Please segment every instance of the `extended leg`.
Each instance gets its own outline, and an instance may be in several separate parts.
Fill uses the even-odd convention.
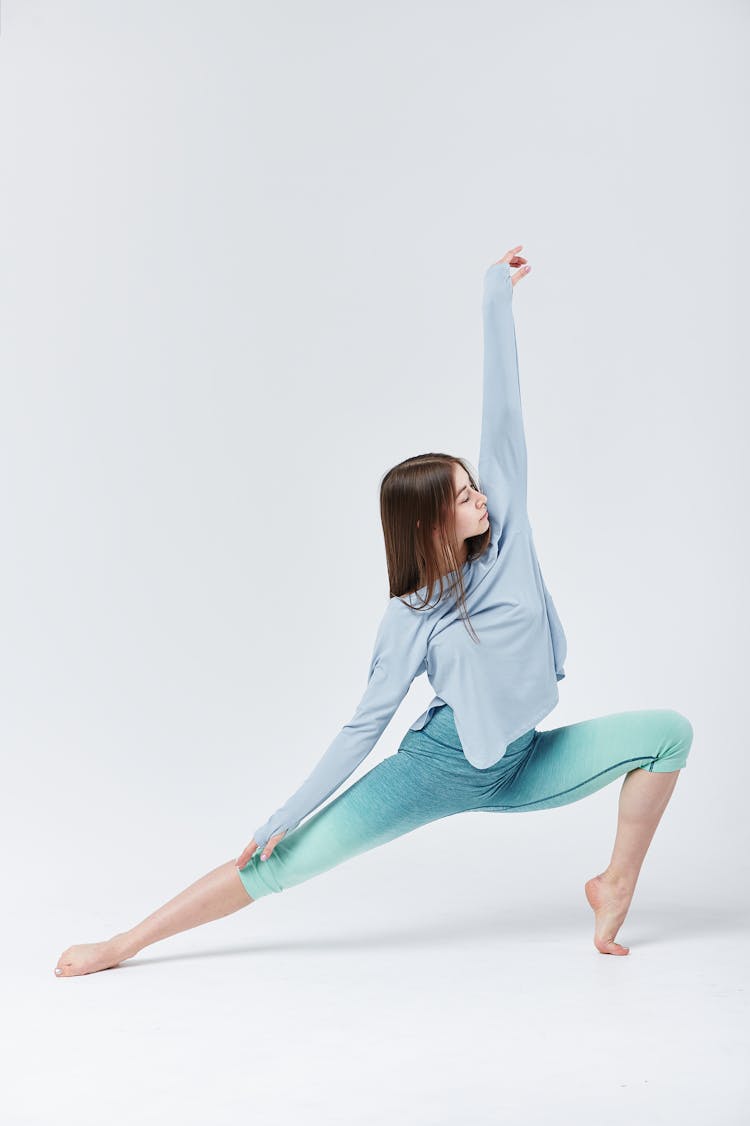
[[[381,845],[428,822],[461,811],[465,806],[456,790],[447,792],[430,778],[428,771],[408,754],[399,752],[385,759],[277,844],[268,862],[261,862],[259,849],[240,872],[232,860],[209,872],[130,930],[117,935],[106,942],[76,945],[63,952],[57,964],[58,976],[76,976],[115,966],[150,944],[180,932],[224,916],[271,892],[278,892],[321,873],[362,852]]]
[[[146,946],[165,938],[232,913],[252,902],[239,877],[233,859],[204,875],[129,931],[123,932],[104,942],[74,945],[61,954],[55,970],[57,976],[66,977],[81,975],[112,967],[133,956]]]

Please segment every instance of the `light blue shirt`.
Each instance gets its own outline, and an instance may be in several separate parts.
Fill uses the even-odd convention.
[[[427,597],[427,586],[414,594],[391,598],[378,628],[365,692],[351,720],[341,729],[305,782],[253,835],[259,847],[280,831],[293,829],[345,781],[372,750],[407,693],[414,678],[425,672],[436,694],[425,711],[411,725],[412,731],[423,728],[436,708],[450,704],[465,757],[477,768],[493,766],[503,755],[508,745],[543,719],[557,705],[567,649],[565,633],[541,573],[527,512],[527,466],[512,299],[513,288],[508,263],[495,263],[485,274],[482,305],[484,333],[482,426],[478,467],[479,486],[488,499],[491,540],[482,556],[462,566],[467,609],[480,644],[471,638],[457,608],[435,592],[428,608],[417,610]]]

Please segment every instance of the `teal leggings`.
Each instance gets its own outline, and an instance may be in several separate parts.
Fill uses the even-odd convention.
[[[267,861],[261,861],[259,848],[238,874],[252,900],[297,885],[357,855],[433,821],[466,811],[519,812],[552,808],[580,800],[636,768],[668,773],[684,768],[694,735],[690,721],[678,711],[667,709],[623,711],[544,731],[533,728],[514,741],[496,764],[483,770],[472,766],[464,756],[454,722],[452,709],[448,705],[438,708],[421,731],[408,730],[397,752],[385,758],[328,804],[282,838]]]

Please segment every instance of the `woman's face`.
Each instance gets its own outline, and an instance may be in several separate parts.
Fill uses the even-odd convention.
[[[454,513],[456,538],[459,544],[467,539],[483,533],[487,530],[489,523],[486,505],[488,500],[485,495],[472,488],[467,471],[457,462],[454,466]]]
[[[465,540],[486,532],[489,522],[486,505],[487,499],[484,494],[472,488],[468,474],[461,464],[454,463],[453,473],[454,493],[454,517],[456,541],[462,547]],[[433,533],[436,543],[440,545],[440,530],[435,526]]]

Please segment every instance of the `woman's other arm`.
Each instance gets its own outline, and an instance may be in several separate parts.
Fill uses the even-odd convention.
[[[397,598],[392,598],[380,623],[370,663],[366,690],[352,718],[337,735],[311,773],[298,789],[254,834],[254,841],[262,848],[276,834],[294,829],[300,821],[327,799],[353,772],[372,750],[406,695],[415,676],[424,670],[425,650],[425,632],[422,626],[423,616],[406,606]]]

